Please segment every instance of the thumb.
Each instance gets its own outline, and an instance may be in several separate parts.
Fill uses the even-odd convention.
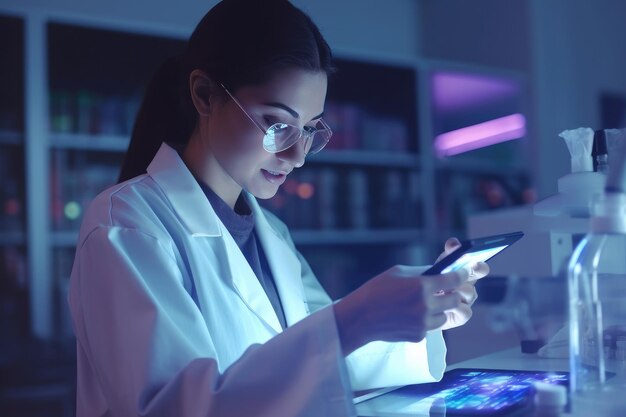
[[[453,237],[448,239],[445,243],[444,247],[444,251],[448,254],[452,252],[461,245],[460,241],[457,238]]]
[[[444,245],[444,250],[439,256],[436,260],[436,262],[438,262],[446,256],[451,253],[462,244],[460,242],[457,238],[452,237],[447,240]]]

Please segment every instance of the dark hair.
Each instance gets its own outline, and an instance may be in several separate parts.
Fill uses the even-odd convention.
[[[330,73],[334,72],[331,50],[316,26],[306,14],[286,0],[223,0],[211,9],[198,24],[189,40],[184,54],[169,59],[162,64],[149,82],[133,128],[130,144],[124,159],[119,179],[121,182],[146,172],[147,167],[163,141],[185,145],[197,124],[197,113],[191,100],[188,82],[189,75],[193,69],[203,69],[214,81],[222,83],[234,92],[241,86],[261,84],[266,81],[279,70],[293,68]]]

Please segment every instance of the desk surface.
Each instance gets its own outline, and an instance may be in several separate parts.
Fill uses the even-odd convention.
[[[535,354],[522,354],[519,348],[512,348],[449,365],[446,370],[458,368],[510,369],[523,370],[556,371],[569,371],[569,360],[565,358],[546,358],[540,357]],[[574,410],[570,413],[563,413],[563,417],[626,417],[626,399],[623,393],[619,393],[608,391],[603,399],[596,394],[585,402],[575,403]],[[357,413],[359,408],[357,403]]]
[[[512,348],[452,364],[447,366],[447,370],[458,368],[475,368],[498,369],[532,370],[549,371],[569,371],[569,360],[566,358],[546,358],[540,357],[536,354],[529,354],[521,353],[520,348]]]

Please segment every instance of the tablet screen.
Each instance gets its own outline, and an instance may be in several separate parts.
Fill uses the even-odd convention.
[[[446,273],[459,269],[467,265],[479,262],[485,262],[508,247],[512,244],[520,239],[525,234],[522,232],[515,232],[505,234],[490,236],[463,241],[455,250],[444,257],[423,273],[425,275],[430,275]]]
[[[441,273],[447,273],[461,268],[467,265],[471,265],[477,262],[485,262],[492,257],[507,247],[509,245],[505,245],[497,247],[481,250],[474,252],[469,252],[464,254],[457,260],[451,265],[445,268]]]
[[[393,416],[450,415],[465,416],[488,415],[505,415],[531,405],[531,390],[533,383],[537,381],[568,386],[568,373],[562,372],[467,369],[456,369],[445,373],[441,382],[405,386],[356,405],[359,415]]]

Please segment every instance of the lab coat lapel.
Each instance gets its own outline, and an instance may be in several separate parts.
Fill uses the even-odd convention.
[[[205,236],[220,237],[221,233],[216,215],[207,216],[207,212],[213,212],[210,204],[196,180],[186,166],[184,162],[173,148],[164,142],[147,168],[147,173],[156,182],[163,192],[189,233],[193,236]]]
[[[283,308],[288,326],[291,326],[308,315],[301,277],[301,264],[293,250],[275,230],[269,223],[255,198],[248,194],[247,199],[255,217],[255,226],[257,234],[270,266]]]
[[[218,263],[227,260],[234,289],[247,306],[271,329],[276,333],[282,331],[280,323],[271,303],[259,281],[240,249],[217,215],[197,182],[175,150],[164,142],[148,169],[148,173],[157,183],[161,188],[191,235],[195,238],[208,238],[209,242],[216,254],[215,258]],[[196,284],[200,293],[211,293],[207,290],[203,291],[204,286],[202,280],[205,275],[206,271],[198,270]]]
[[[223,259],[228,259],[233,285],[236,291],[248,307],[276,333],[282,332],[282,328],[275,311],[266,293],[242,252],[228,231],[224,230],[224,245],[225,251]]]

